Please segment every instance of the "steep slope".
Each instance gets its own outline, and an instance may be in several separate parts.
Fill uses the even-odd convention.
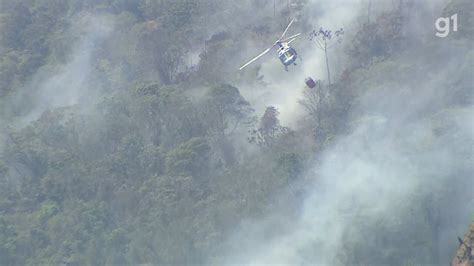
[[[459,247],[451,263],[451,266],[473,266],[474,264],[474,224],[473,222],[470,226],[463,239],[459,238]]]

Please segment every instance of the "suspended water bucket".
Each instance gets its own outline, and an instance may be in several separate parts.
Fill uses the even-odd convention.
[[[311,77],[307,77],[305,80],[306,85],[310,88],[314,88],[316,85],[316,83]]]

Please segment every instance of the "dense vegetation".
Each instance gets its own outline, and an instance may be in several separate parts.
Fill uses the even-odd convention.
[[[239,90],[239,84],[249,84],[256,89],[265,89],[257,65],[239,74],[236,66],[248,56],[246,35],[256,42],[271,39],[282,30],[272,17],[273,1],[166,1],[84,0],[80,1],[2,0],[0,7],[0,265],[173,264],[224,263],[237,246],[228,243],[236,228],[246,219],[260,219],[283,212],[291,221],[312,191],[307,187],[318,180],[318,169],[325,151],[345,145],[349,152],[353,144],[341,142],[363,125],[377,123],[380,115],[387,117],[391,125],[382,136],[393,136],[397,143],[384,143],[401,147],[399,156],[417,163],[416,175],[431,177],[432,186],[416,186],[417,191],[398,203],[401,207],[372,220],[361,204],[357,217],[343,234],[343,246],[333,250],[331,264],[446,264],[455,249],[454,229],[465,228],[472,216],[456,224],[449,219],[460,218],[451,206],[466,205],[472,180],[472,136],[458,127],[468,127],[472,110],[472,73],[474,65],[472,3],[468,0],[448,1],[439,16],[458,12],[460,19],[459,31],[442,41],[433,35],[408,30],[413,22],[408,19],[420,6],[409,4],[387,9],[356,29],[346,47],[345,71],[328,86],[321,80],[315,89],[287,88],[301,91],[300,102],[304,114],[294,119],[300,121],[291,128],[279,121],[280,110],[269,103],[265,110],[256,111]],[[319,243],[311,243],[299,255],[314,263]],[[312,27],[303,12],[298,28],[305,29]],[[406,131],[423,134],[413,144]],[[371,145],[371,133],[363,133],[368,142],[360,145]],[[377,147],[364,149],[379,157]],[[433,169],[433,161],[446,163]],[[427,97],[425,93],[438,91]]]

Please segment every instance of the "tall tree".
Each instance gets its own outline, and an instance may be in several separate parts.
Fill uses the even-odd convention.
[[[339,43],[342,39],[338,38],[344,34],[344,30],[342,28],[334,32],[334,35],[331,30],[328,30],[321,27],[319,31],[313,30],[310,34],[310,41],[314,41],[319,49],[321,49],[325,54],[326,63],[327,71],[328,83],[331,84],[330,72],[328,54],[328,50],[334,43],[330,42],[336,39]]]
[[[257,144],[264,147],[268,147],[272,146],[276,139],[281,136],[286,134],[289,132],[289,128],[280,125],[280,122],[278,117],[280,113],[277,108],[273,106],[266,107],[266,109],[260,121],[258,128],[251,130],[249,140],[249,142]]]
[[[232,85],[222,84],[211,88],[206,95],[206,110],[204,111],[209,119],[208,122],[210,131],[224,136],[232,133],[236,129],[238,125],[244,122],[252,110],[249,103],[242,97],[238,89]]]

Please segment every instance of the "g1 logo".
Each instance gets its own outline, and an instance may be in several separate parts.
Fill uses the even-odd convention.
[[[450,23],[452,19],[453,25],[453,31],[457,33],[458,27],[458,18],[457,14],[455,14],[450,17],[441,17],[437,19],[435,23],[435,27],[437,31],[435,35],[442,38],[449,36],[451,24]]]

